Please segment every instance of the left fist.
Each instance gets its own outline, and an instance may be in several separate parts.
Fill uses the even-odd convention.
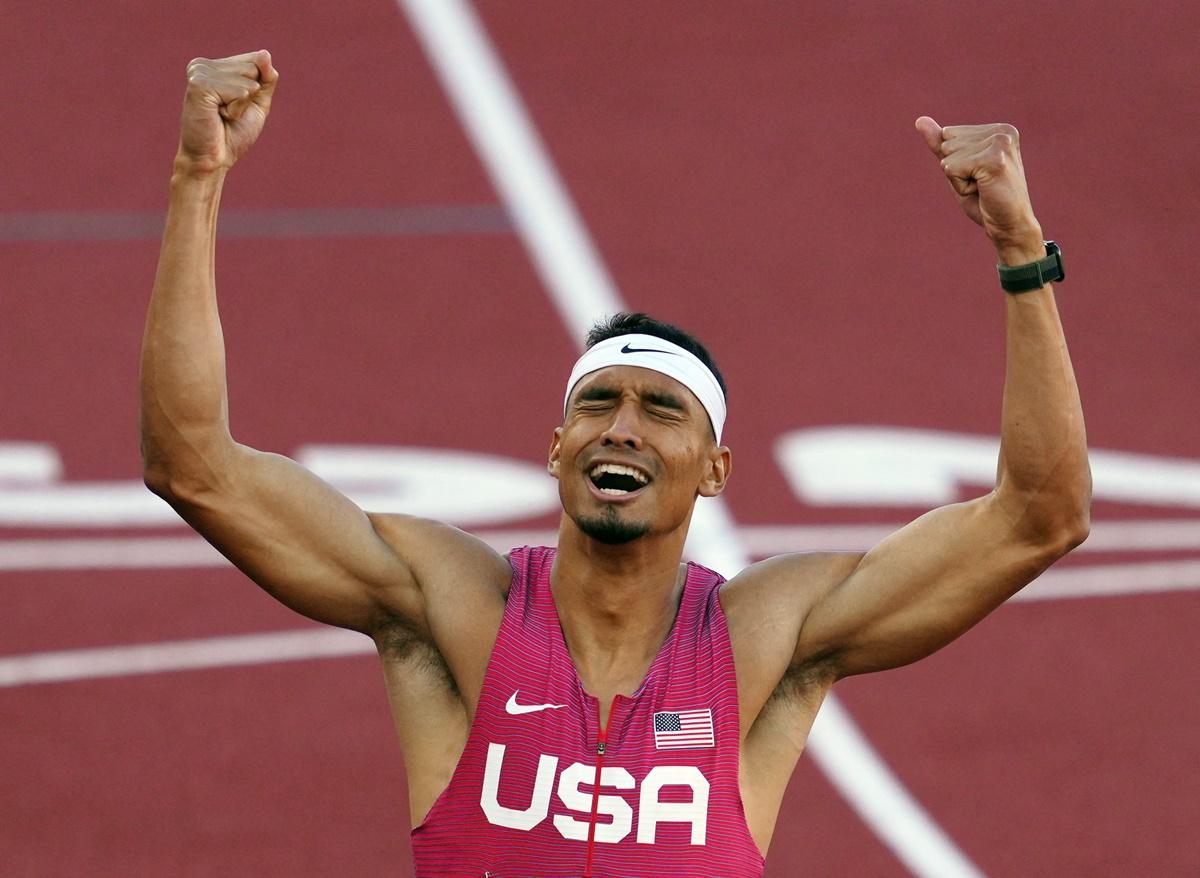
[[[1005,123],[942,127],[930,117],[922,116],[916,120],[915,126],[932,152],[936,155],[961,207],[972,220],[981,225],[997,250],[1002,262],[1017,264],[1042,258],[1045,254],[1040,226],[1032,210],[1021,159],[1017,128]]]

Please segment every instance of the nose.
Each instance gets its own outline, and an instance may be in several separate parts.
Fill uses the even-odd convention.
[[[642,442],[639,427],[638,408],[635,402],[626,402],[617,408],[609,425],[601,436],[602,444],[607,445],[621,445],[636,450],[641,450]]]

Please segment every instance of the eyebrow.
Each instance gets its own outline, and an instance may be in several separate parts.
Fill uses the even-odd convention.
[[[600,385],[593,385],[579,392],[576,398],[575,402],[592,401],[601,401],[613,399],[619,397],[620,393],[617,389],[610,386]]]
[[[687,408],[684,402],[676,395],[660,391],[648,391],[641,395],[644,399],[654,405],[682,412],[686,412]]]
[[[641,397],[647,402],[653,405],[685,413],[689,410],[681,398],[666,391],[649,390],[641,393]],[[605,401],[617,398],[621,395],[621,390],[609,385],[597,384],[581,390],[576,397],[575,403],[594,401]]]

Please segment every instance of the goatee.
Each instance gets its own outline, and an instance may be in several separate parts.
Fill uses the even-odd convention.
[[[623,544],[639,538],[648,532],[649,524],[645,522],[621,520],[616,509],[610,506],[601,515],[594,517],[580,517],[575,519],[576,524],[584,534],[604,544],[611,545]]]

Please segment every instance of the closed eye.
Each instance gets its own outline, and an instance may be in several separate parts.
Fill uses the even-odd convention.
[[[682,399],[669,393],[653,391],[643,394],[646,409],[649,413],[665,420],[675,421],[687,419],[688,410]]]
[[[677,421],[686,420],[689,415],[688,407],[680,397],[669,392],[657,391],[649,391],[642,394],[643,408],[650,414],[665,421]],[[594,385],[581,390],[572,404],[573,410],[582,413],[605,411],[610,409],[621,399],[622,393],[618,388],[602,385]]]
[[[649,405],[657,408],[671,410],[680,413],[686,413],[687,408],[683,401],[678,397],[669,393],[655,391],[643,394],[643,398]]]
[[[612,409],[612,405],[605,403],[586,403],[576,405],[574,409],[576,413],[581,414],[602,413]]]
[[[676,409],[650,405],[646,407],[648,413],[658,418],[669,421],[679,421],[685,419],[685,413]]]
[[[596,404],[608,403],[619,398],[620,392],[614,388],[599,386],[592,386],[581,391],[575,399],[575,408],[599,408],[604,406]]]

